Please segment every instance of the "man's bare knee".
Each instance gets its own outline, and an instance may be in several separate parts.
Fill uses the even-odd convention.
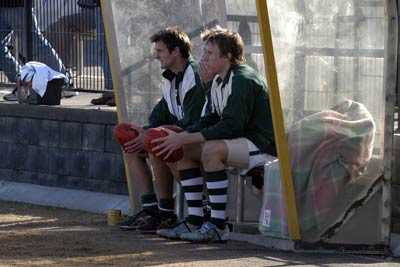
[[[183,159],[180,160],[177,165],[178,170],[182,170],[191,168],[195,168],[199,167],[201,151],[201,146],[198,144],[194,144],[192,145],[187,145],[183,146],[184,155]]]
[[[192,144],[188,145],[184,145],[183,147],[184,155],[184,160],[196,161],[200,161],[201,151],[202,147],[198,144]]]
[[[227,154],[227,149],[226,144],[222,141],[209,141],[211,142],[206,142],[203,147],[201,155],[201,161],[205,169],[209,169],[209,167],[212,169],[216,168],[220,168],[224,166],[226,160]]]

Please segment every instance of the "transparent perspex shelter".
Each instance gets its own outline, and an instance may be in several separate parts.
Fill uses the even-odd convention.
[[[390,175],[388,147],[392,128],[390,96],[394,59],[394,45],[390,42],[393,29],[389,22],[390,0],[267,0],[278,79],[280,100],[290,163],[301,244],[358,245],[379,250],[388,245],[390,229]],[[193,44],[195,58],[200,59],[202,46],[199,33],[205,28],[218,24],[238,32],[244,40],[247,64],[255,68],[265,77],[263,47],[255,1],[247,0],[206,1],[196,0],[147,1],[114,0],[102,1],[110,54],[112,58],[114,88],[117,88],[119,119],[145,124],[150,111],[161,96],[161,71],[159,63],[151,57],[152,47],[149,38],[153,33],[165,27],[178,25],[189,34]],[[231,220],[237,224],[238,239],[248,240],[239,233],[256,233],[258,243],[271,244],[261,239],[291,240],[287,227],[287,216],[279,160],[264,167],[264,192],[258,196],[252,194],[250,186],[243,183],[246,178],[230,179],[230,193],[228,211]],[[132,195],[135,185],[130,185]]]
[[[388,43],[388,27],[387,1],[275,1],[268,1],[284,122],[285,126],[301,236],[302,241],[310,243],[383,245],[388,244],[390,223],[389,186],[385,181],[384,171],[385,161],[385,133],[391,131],[392,123],[385,124],[386,114],[392,114],[386,99],[390,75],[391,61],[394,45]],[[279,204],[281,190],[280,185],[266,178],[266,191],[264,195],[270,203],[265,203],[261,216],[262,229],[265,234],[277,237],[289,237],[281,216],[277,218],[273,214],[284,215]],[[266,172],[276,175],[277,166],[266,166]]]

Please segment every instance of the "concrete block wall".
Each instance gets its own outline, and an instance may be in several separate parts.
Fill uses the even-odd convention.
[[[127,190],[124,166],[120,149],[112,138],[112,128],[117,122],[116,111],[108,111],[77,109],[58,107],[21,105],[15,104],[0,104],[0,180],[4,180],[16,182],[25,182],[34,184],[117,194],[128,194]]]

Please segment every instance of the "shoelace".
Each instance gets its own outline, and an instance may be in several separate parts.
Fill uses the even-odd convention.
[[[145,209],[144,209],[142,210],[135,215],[130,217],[130,218],[125,222],[130,224],[134,222],[144,215],[155,216],[155,214]]]
[[[207,222],[208,223],[204,223],[198,231],[203,234],[205,234],[211,230],[215,231],[218,235],[219,234],[217,229],[215,225],[212,224]]]
[[[206,223],[204,223],[198,231],[200,234],[205,235],[209,232],[212,231],[215,233],[219,241],[222,241],[221,235],[220,235],[219,231],[218,231],[216,226],[208,222]]]

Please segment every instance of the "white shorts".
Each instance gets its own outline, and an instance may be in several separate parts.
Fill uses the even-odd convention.
[[[227,146],[228,150],[227,161],[228,168],[229,167],[237,168],[242,175],[246,174],[250,170],[256,167],[262,166],[268,162],[271,162],[277,159],[277,158],[266,153],[261,152],[255,145],[255,144],[246,138],[236,138],[238,139],[223,140]]]

